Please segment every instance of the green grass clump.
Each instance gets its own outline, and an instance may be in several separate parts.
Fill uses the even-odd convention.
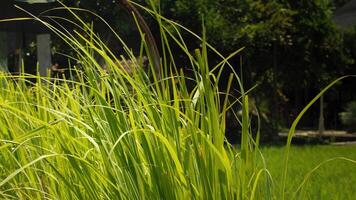
[[[281,170],[282,178],[279,184],[275,184],[268,171],[258,148],[259,136],[252,138],[249,115],[248,96],[236,73],[230,75],[227,88],[222,93],[219,89],[219,81],[224,67],[230,67],[233,72],[235,68],[227,61],[242,50],[237,51],[225,58],[206,42],[204,36],[201,38],[183,27],[159,15],[153,7],[153,11],[142,7],[158,21],[161,38],[161,59],[158,67],[153,59],[146,41],[146,36],[141,32],[141,53],[137,58],[117,34],[117,39],[126,50],[126,54],[119,58],[94,34],[91,27],[76,15],[76,9],[65,8],[76,20],[75,22],[82,30],[71,32],[59,28],[34,17],[63,39],[76,53],[76,58],[81,66],[75,66],[71,72],[73,79],[54,79],[23,74],[16,76],[1,73],[0,80],[0,199],[254,199],[270,199],[285,198],[285,183],[288,182],[287,169]],[[226,113],[234,105],[242,112],[236,119],[240,125],[241,143],[237,149],[226,142],[225,135]],[[191,70],[189,76],[176,66],[172,45],[179,47],[185,54]],[[181,31],[187,31],[201,41],[201,49],[190,50],[181,36]],[[221,62],[214,66],[209,65],[208,51],[216,52],[221,58]],[[241,96],[237,97],[231,102],[229,92],[232,85],[239,87]],[[146,70],[142,69],[142,58],[148,56],[150,63]],[[105,62],[106,70],[97,61],[98,54]],[[288,164],[289,141],[283,163]],[[130,72],[125,65],[125,60],[136,69]],[[294,124],[289,135],[290,141],[299,117]],[[28,78],[37,79],[35,83],[29,82]],[[159,66],[161,72],[156,73]]]
[[[81,31],[67,32],[36,18],[45,24],[75,50],[79,65],[72,72],[74,79],[54,79],[23,74],[16,76],[1,74],[0,119],[0,199],[190,199],[242,199],[252,195],[254,182],[259,177],[250,177],[257,170],[252,168],[251,141],[248,135],[248,121],[247,97],[242,89],[241,103],[243,110],[243,116],[240,120],[243,125],[244,138],[241,155],[225,142],[225,114],[228,108],[227,94],[223,94],[218,90],[219,75],[213,75],[212,70],[221,71],[227,64],[227,58],[223,58],[220,64],[213,67],[209,66],[207,55],[208,44],[201,37],[202,48],[191,53],[180,34],[182,28],[152,11],[152,15],[157,18],[160,25],[162,44],[161,74],[157,74],[143,33],[139,60],[123,42],[122,44],[127,54],[118,59],[93,32],[91,28],[76,15],[74,10],[67,9],[76,19]],[[189,77],[176,67],[170,45],[178,45],[184,52],[192,70]],[[146,72],[142,68],[141,59],[145,54],[149,57],[150,65]],[[136,70],[129,72],[122,60],[127,60]],[[106,62],[106,70],[97,62],[97,54]],[[239,78],[235,75],[230,75],[230,85]],[[28,78],[37,79],[36,83],[28,82]],[[187,81],[193,89],[188,90]],[[118,41],[122,41],[118,35]]]

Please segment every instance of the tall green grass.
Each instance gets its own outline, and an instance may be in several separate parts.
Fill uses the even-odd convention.
[[[283,176],[280,193],[274,192],[276,186],[264,164],[260,165],[258,161],[263,159],[258,148],[258,138],[253,138],[250,129],[248,98],[248,92],[243,89],[241,81],[235,72],[230,75],[227,88],[223,92],[219,90],[219,81],[223,70],[229,66],[234,72],[238,66],[233,66],[227,61],[243,49],[237,51],[225,58],[206,42],[205,37],[199,37],[178,24],[159,15],[152,2],[152,9],[141,7],[155,18],[159,25],[161,44],[161,73],[157,73],[144,35],[141,31],[141,48],[139,57],[148,56],[150,63],[147,69],[142,69],[142,60],[137,58],[117,33],[117,39],[127,51],[119,59],[107,46],[75,12],[85,12],[79,9],[65,7],[74,18],[72,22],[83,30],[70,32],[33,16],[37,20],[43,23],[75,50],[79,66],[75,66],[71,73],[75,79],[61,79],[22,74],[16,76],[2,73],[0,79],[0,199],[268,199],[285,198],[285,190],[283,185],[287,178]],[[235,119],[240,123],[241,143],[237,148],[230,145],[225,138],[226,113],[234,105],[243,113]],[[189,76],[177,67],[174,58],[173,45],[179,47],[185,54],[191,70]],[[191,50],[182,37],[182,31],[187,31],[201,41],[201,49]],[[212,51],[221,56],[221,62],[215,66],[210,65],[207,51]],[[239,87],[241,96],[236,97],[232,103],[228,94],[233,84]],[[135,69],[131,74],[125,69],[125,60],[130,61]],[[96,60],[98,54],[106,62],[106,71]],[[29,82],[28,78],[38,79],[35,83]],[[288,150],[284,161],[288,163]],[[54,18],[58,21],[66,19]]]

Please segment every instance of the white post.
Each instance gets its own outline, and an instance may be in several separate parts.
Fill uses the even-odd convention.
[[[37,44],[37,58],[39,65],[39,74],[42,76],[47,76],[48,69],[50,68],[52,64],[51,55],[51,44],[50,46],[51,41],[50,34],[40,34],[36,36]]]

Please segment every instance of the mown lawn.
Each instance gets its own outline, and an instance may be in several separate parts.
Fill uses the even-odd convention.
[[[313,173],[308,177],[310,177],[300,192],[296,195],[296,199],[328,199],[333,200],[340,199],[345,200],[349,199],[351,200],[356,199],[356,164],[345,160],[337,159],[323,164]],[[290,199],[309,172],[310,172],[321,163],[327,160],[337,157],[341,157],[356,160],[356,146],[350,146],[304,146],[292,147],[290,154],[288,173],[287,187],[288,191],[287,198]],[[267,166],[273,178],[274,185],[274,189],[278,190],[280,186],[283,162],[284,147],[264,147],[262,150]]]

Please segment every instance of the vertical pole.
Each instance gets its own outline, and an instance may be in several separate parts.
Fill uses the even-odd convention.
[[[271,114],[273,119],[272,124],[273,128],[275,131],[279,131],[280,122],[278,105],[277,88],[277,83],[276,85],[278,69],[277,50],[277,42],[278,41],[274,40],[272,46],[273,53],[272,57],[273,61],[273,75],[272,86],[274,91],[272,94],[272,102]]]
[[[323,94],[320,98],[320,103],[319,118],[319,134],[321,135],[323,134],[325,130],[324,117],[324,101]]]
[[[7,58],[8,54],[8,44],[7,33],[5,32],[0,32],[0,70],[3,71],[8,71],[8,62]]]
[[[22,33],[18,32],[8,32],[7,35],[7,40],[9,41],[7,44],[7,50],[8,58],[7,62],[9,71],[12,73],[18,73],[21,71],[22,55],[22,41],[23,37]]]
[[[50,39],[51,41],[50,34],[39,34],[36,36],[37,44],[37,59],[39,66],[39,72],[40,76],[47,76],[47,72],[48,70],[51,66],[52,65],[51,54]]]

